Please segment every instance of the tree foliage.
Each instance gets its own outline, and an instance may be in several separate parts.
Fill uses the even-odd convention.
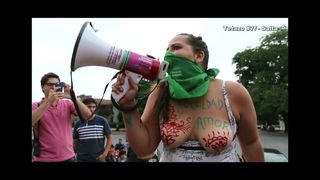
[[[236,54],[233,59],[233,64],[236,64],[236,69],[235,73],[239,78],[239,82],[247,88],[252,97],[256,109],[258,120],[261,123],[276,124],[278,119],[278,115],[281,115],[287,127],[288,117],[288,30],[285,26],[278,30],[262,38],[260,45],[257,47],[245,50]]]

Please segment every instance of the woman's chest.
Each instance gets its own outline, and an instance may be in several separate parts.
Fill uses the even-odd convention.
[[[232,132],[224,104],[224,101],[220,98],[213,98],[211,99],[205,99],[196,103],[192,102],[176,103],[169,103],[168,110],[168,119],[162,124],[161,129],[161,136],[164,144],[171,148],[175,148],[179,146],[188,140],[197,140],[207,151],[211,152],[223,150],[227,146],[231,143]]]

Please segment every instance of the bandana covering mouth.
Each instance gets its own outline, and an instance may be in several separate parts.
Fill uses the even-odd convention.
[[[187,99],[199,97],[203,96],[208,90],[210,82],[210,80],[215,78],[219,72],[219,69],[215,68],[209,69],[205,71],[201,66],[189,59],[180,56],[176,56],[176,55],[170,52],[166,52],[164,59],[166,61],[170,64],[167,71],[168,74],[167,79],[169,86],[169,93],[171,98],[176,99]]]

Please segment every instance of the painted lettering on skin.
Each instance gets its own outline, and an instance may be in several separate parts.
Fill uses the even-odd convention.
[[[216,108],[220,110],[223,108],[224,103],[222,99],[214,100],[213,98],[212,100],[208,100],[206,101],[207,103],[207,107],[210,108]]]
[[[229,126],[228,122],[221,120],[215,119],[211,117],[198,117],[196,121],[196,128],[199,129],[199,128],[206,129],[204,128],[208,125],[210,125],[223,129],[221,130],[228,128]]]
[[[129,125],[132,125],[134,121],[134,118],[132,116],[128,116],[125,118],[125,122]]]
[[[171,104],[170,103],[168,108],[169,112],[169,120],[164,123],[162,128],[161,131],[161,136],[165,144],[173,144],[176,140],[174,139],[180,135],[177,134],[181,132],[185,134],[187,131],[191,129],[191,117],[188,117],[185,121],[177,119],[177,115],[175,111],[174,106]]]
[[[189,108],[194,110],[201,109],[206,109],[215,108],[220,110],[222,109],[224,105],[224,101],[221,99],[214,99],[210,100],[205,100],[198,103],[178,103],[182,106],[186,108]]]
[[[224,149],[227,145],[229,136],[229,132],[225,133],[224,130],[221,134],[218,130],[215,134],[213,130],[212,132],[212,136],[211,137],[209,133],[207,138],[204,137],[203,139],[205,142],[205,146],[210,148],[214,150],[215,151],[220,151]]]

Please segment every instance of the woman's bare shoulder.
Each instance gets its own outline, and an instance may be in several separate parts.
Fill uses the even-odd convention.
[[[246,107],[251,107],[252,105],[252,100],[251,96],[246,88],[240,83],[236,82],[228,81],[228,83],[226,83],[228,94],[228,96],[231,102],[235,105],[236,105],[242,109],[246,109]]]
[[[249,93],[247,89],[240,83],[232,81],[226,81],[226,87],[228,95],[229,100],[234,104],[237,104],[241,106],[249,102],[251,98]]]
[[[226,81],[226,87],[229,95],[230,94],[234,94],[238,95],[246,92],[247,91],[245,87],[240,83],[233,81]]]

